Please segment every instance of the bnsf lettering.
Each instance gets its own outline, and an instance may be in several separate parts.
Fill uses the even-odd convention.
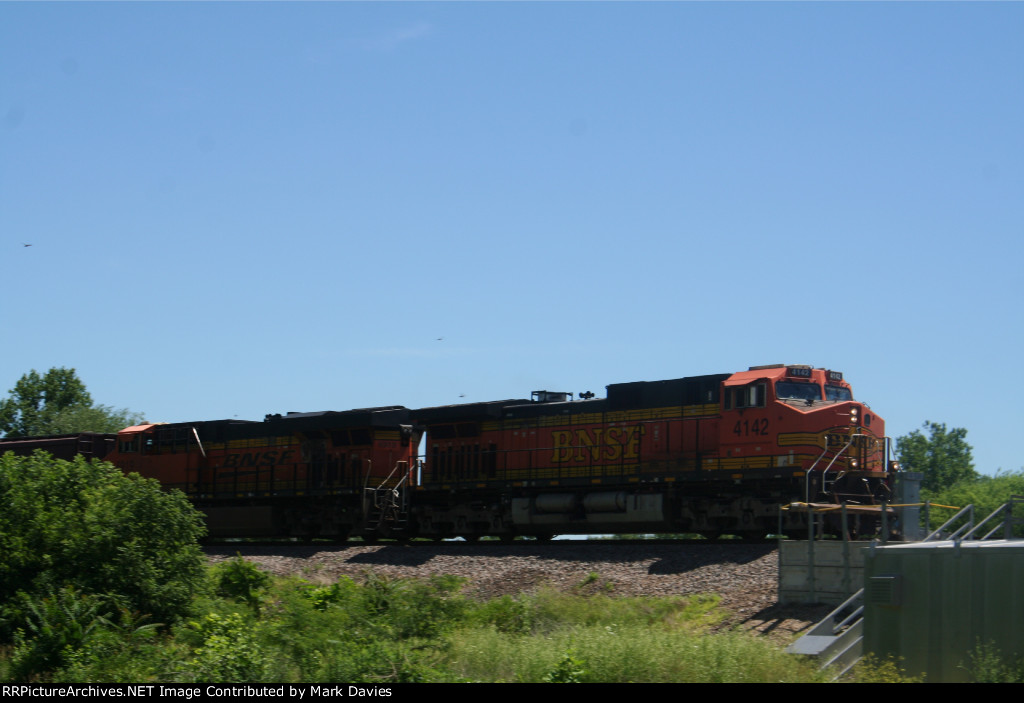
[[[263,452],[246,452],[226,455],[224,461],[223,468],[269,467],[293,462],[294,450],[288,450],[282,451],[271,450]]]
[[[552,432],[553,446],[552,463],[600,461],[612,462],[622,460],[632,460],[638,458],[641,430],[638,426],[569,430],[557,430]]]

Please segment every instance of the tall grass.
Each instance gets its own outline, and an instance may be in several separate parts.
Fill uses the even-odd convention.
[[[824,680],[812,667],[770,644],[740,633],[711,634],[630,625],[626,626],[589,626],[569,628],[542,636],[518,636],[485,629],[467,630],[454,635],[448,656],[450,669],[460,677],[483,682],[544,682],[568,654],[579,663],[582,671],[578,678],[580,682],[796,682]]]
[[[488,682],[543,682],[565,674],[567,661],[575,682],[789,682],[822,680],[810,665],[784,653],[777,646],[743,633],[708,634],[706,626],[722,618],[715,597],[673,598],[637,598],[583,597],[544,591],[540,595],[520,598],[520,622],[530,623],[529,628],[504,628],[502,619],[483,627],[465,628],[451,634],[447,667],[460,678]],[[494,601],[480,607],[483,613],[494,607]]]
[[[297,579],[265,578],[240,560],[210,571],[208,589],[194,598],[190,616],[157,629],[142,617],[121,626],[87,612],[81,615],[81,636],[61,648],[61,658],[29,657],[49,642],[33,631],[22,630],[0,655],[0,679],[45,682],[125,681],[130,682],[326,682],[376,683],[468,681],[493,682],[666,682],[820,681],[812,668],[756,636],[738,633],[710,634],[709,628],[724,616],[716,597],[625,598],[544,591],[531,595],[475,601],[462,595],[463,579],[440,576],[425,580],[389,579],[369,574],[360,583],[346,577],[330,585],[313,585]]]

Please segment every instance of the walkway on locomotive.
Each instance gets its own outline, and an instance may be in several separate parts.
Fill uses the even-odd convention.
[[[421,475],[424,488],[471,485],[478,488],[524,485],[623,484],[701,480],[713,477],[799,479],[825,455],[833,471],[867,470],[884,473],[884,421],[853,400],[852,391],[840,373],[806,366],[775,365],[738,373],[609,385],[606,399],[571,400],[571,394],[535,393],[533,400],[518,399],[413,410],[413,420],[427,429],[427,445]]]

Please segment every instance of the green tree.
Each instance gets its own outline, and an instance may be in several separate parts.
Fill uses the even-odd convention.
[[[103,405],[93,405],[91,406],[75,406],[62,409],[51,416],[40,434],[52,435],[63,434],[70,434],[88,431],[92,432],[115,433],[129,426],[140,424],[145,421],[143,415],[126,409],[116,409],[112,407]]]
[[[56,434],[67,434],[86,431],[103,432],[114,432],[142,421],[142,416],[124,409],[119,410],[105,405],[94,405],[90,394],[74,369],[52,368],[41,376],[35,369],[22,376],[11,390],[8,398],[0,401],[0,431],[8,438]]]
[[[929,492],[928,497],[933,503],[960,508],[973,504],[975,521],[979,522],[1003,505],[1014,495],[1024,495],[1024,470],[1012,473],[999,472],[992,476],[983,475],[972,481],[961,481],[953,485],[937,491]],[[931,528],[936,528],[952,515],[954,511],[933,508],[931,514]],[[1024,525],[1013,525],[1013,533],[1017,538],[1024,537]],[[1015,512],[1017,517],[1021,517],[1021,511],[1019,507]]]
[[[978,474],[974,468],[971,445],[966,442],[967,430],[962,428],[947,429],[945,424],[926,421],[922,427],[928,436],[919,429],[897,439],[897,456],[902,467],[907,470],[923,472],[922,488],[928,491],[937,491],[942,490],[961,481],[978,479]]]
[[[40,598],[70,585],[80,593],[108,597],[117,607],[152,615],[157,622],[166,622],[182,614],[204,578],[204,559],[197,540],[206,531],[200,514],[180,491],[164,492],[156,481],[135,474],[127,475],[111,464],[78,457],[72,461],[58,460],[41,451],[24,458],[8,453],[0,456],[0,575],[0,614],[0,620],[18,623],[17,592]]]

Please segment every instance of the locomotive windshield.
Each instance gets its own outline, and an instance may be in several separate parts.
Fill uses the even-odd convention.
[[[832,401],[848,401],[853,400],[851,390],[844,387],[826,384],[825,389],[826,399]]]
[[[799,400],[811,402],[822,399],[822,393],[821,386],[816,383],[807,383],[784,381],[776,381],[776,395],[779,400]]]

